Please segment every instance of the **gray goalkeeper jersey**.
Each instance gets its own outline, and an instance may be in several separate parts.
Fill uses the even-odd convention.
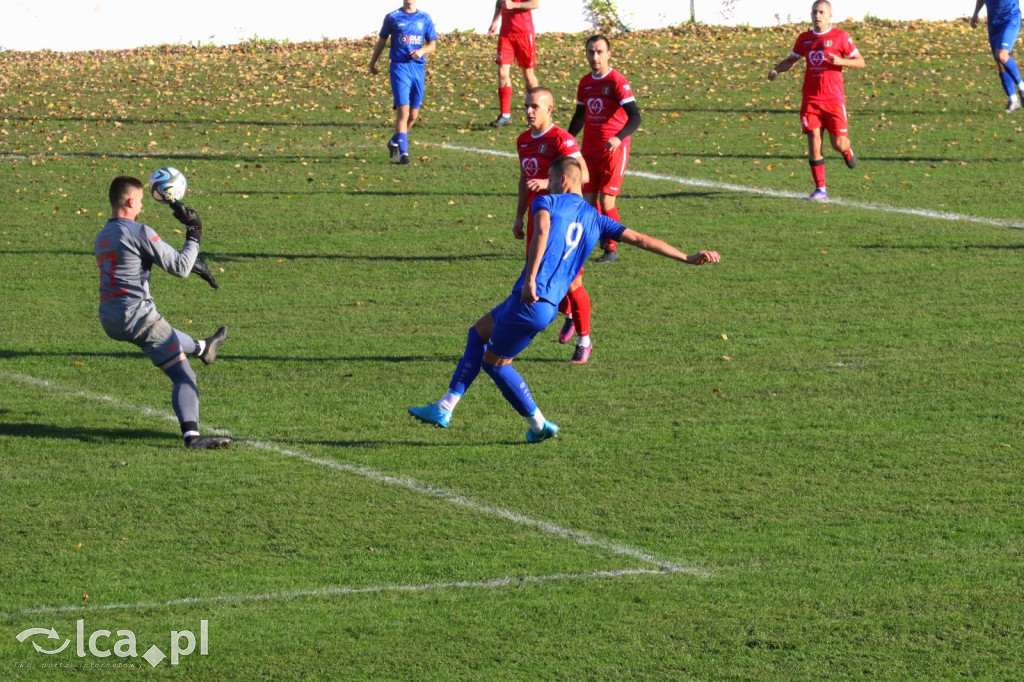
[[[199,248],[196,242],[188,239],[180,252],[164,242],[152,228],[126,218],[110,219],[96,236],[94,251],[99,269],[100,295],[99,316],[105,327],[109,326],[133,329],[146,319],[158,315],[148,286],[153,263],[173,275],[183,278],[188,276],[198,256]]]

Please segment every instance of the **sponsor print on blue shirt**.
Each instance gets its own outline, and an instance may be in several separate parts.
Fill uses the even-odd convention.
[[[415,58],[411,57],[411,53],[422,47],[428,42],[433,42],[437,40],[437,34],[432,20],[429,14],[418,10],[413,13],[406,13],[400,8],[386,15],[379,36],[384,37],[390,36],[390,48],[389,57],[393,63],[404,63],[413,62],[425,65],[426,57]]]

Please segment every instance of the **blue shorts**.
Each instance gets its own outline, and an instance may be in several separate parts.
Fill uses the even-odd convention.
[[[1021,29],[1021,19],[1019,15],[1007,23],[999,24],[988,23],[988,33],[990,45],[993,53],[994,54],[1000,50],[1012,51]]]
[[[407,105],[414,109],[421,109],[425,87],[425,65],[414,62],[396,62],[392,61],[390,67],[390,78],[394,107]]]
[[[514,358],[528,346],[536,335],[550,325],[557,315],[557,306],[542,300],[532,304],[522,304],[520,292],[515,292],[490,312],[494,322],[494,327],[488,345],[489,350],[499,357],[509,359]]]

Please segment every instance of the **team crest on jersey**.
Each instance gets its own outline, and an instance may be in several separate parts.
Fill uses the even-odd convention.
[[[537,159],[532,157],[524,158],[521,165],[526,176],[535,177],[539,169],[539,165]]]
[[[587,108],[589,113],[593,115],[597,115],[601,113],[604,109],[603,100],[600,98],[590,98],[587,102]]]
[[[607,86],[603,88],[603,94],[608,95],[611,93],[611,88]]]
[[[826,47],[831,47],[833,43],[833,41],[832,40],[828,40],[826,43]]]
[[[545,143],[546,144],[541,144],[539,148],[539,153],[543,154],[544,153],[546,152],[547,148],[547,144]]]

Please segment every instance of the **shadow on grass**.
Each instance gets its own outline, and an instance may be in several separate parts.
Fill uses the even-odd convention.
[[[327,364],[325,363],[389,363],[393,364],[427,362],[450,362],[454,368],[459,355],[453,354],[391,355],[361,355],[304,357],[298,356],[227,354],[218,354],[218,362],[266,362]],[[84,358],[125,358],[146,360],[146,356],[140,351],[50,351],[28,350],[0,350],[0,360],[33,357]],[[524,363],[565,363],[565,359],[526,357],[520,360]]]
[[[1003,250],[1024,250],[1024,244],[997,244],[993,245],[979,244],[973,244],[954,246],[944,244],[930,245],[892,244],[871,244],[869,245],[861,245],[857,248],[872,250],[906,250],[929,251],[942,250],[940,251]]]
[[[464,440],[460,440],[456,442],[430,442],[387,439],[379,440],[288,440],[289,444],[308,446],[315,446],[344,449],[364,449],[373,450],[382,449],[386,450],[398,446],[440,448],[451,448],[471,446],[504,445],[530,445],[524,440],[507,440],[469,443]],[[419,424],[425,429],[431,429],[431,425]]]
[[[211,264],[249,260],[270,259],[279,260],[332,260],[405,263],[410,262],[459,262],[485,260],[508,260],[521,262],[523,258],[519,255],[496,253],[463,254],[457,255],[431,254],[402,256],[398,255],[368,255],[332,253],[293,254],[248,252],[232,253],[220,253],[204,252],[203,256]],[[93,257],[93,252],[84,250],[56,249],[36,249],[14,250],[0,250],[0,255],[53,255]]]
[[[118,440],[157,440],[166,441],[172,434],[167,431],[160,431],[145,429],[98,428],[90,427],[62,427],[48,424],[30,423],[5,423],[0,423],[0,436],[7,436],[36,439],[46,438],[64,440],[73,440],[91,443],[107,443]]]
[[[147,118],[63,116],[34,117],[21,115],[5,117],[11,120],[43,124],[57,121],[99,124],[109,123],[155,125],[162,124],[202,126],[207,129],[212,126],[259,126],[351,128],[355,129],[370,128],[386,128],[387,126],[378,122],[366,121],[334,121],[296,120],[263,120],[188,118]]]

